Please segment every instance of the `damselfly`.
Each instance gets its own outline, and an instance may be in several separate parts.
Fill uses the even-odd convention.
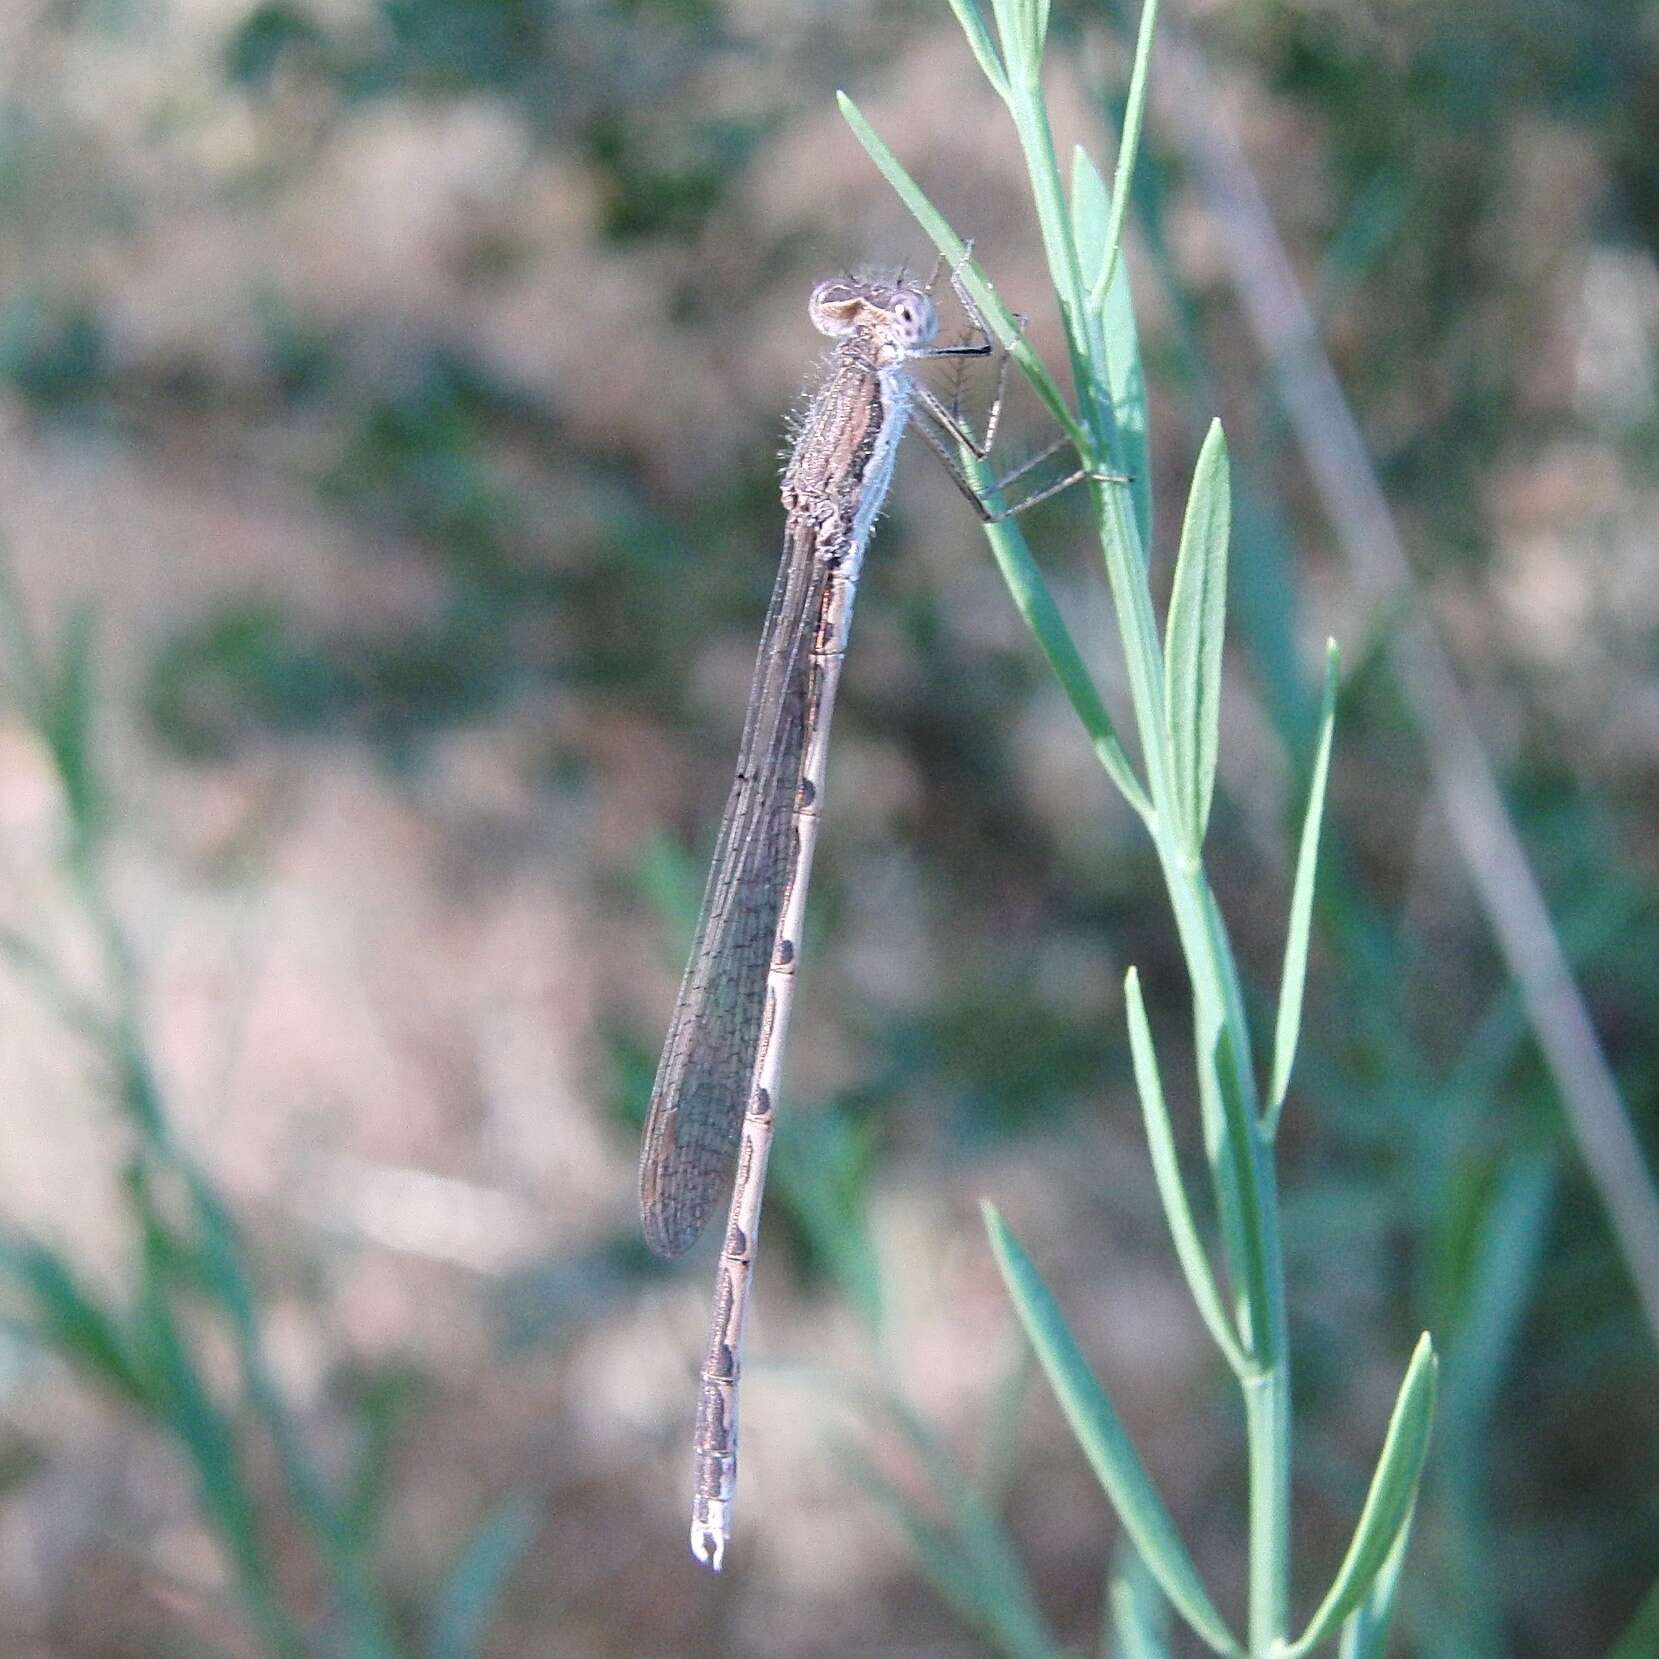
[[[1004,351],[982,441],[912,370],[919,360],[991,356],[991,332],[955,269],[949,281],[974,327],[961,345],[934,345],[938,324],[932,296],[943,262],[925,285],[907,280],[830,279],[813,289],[808,312],[817,329],[835,341],[794,443],[781,483],[786,525],[783,559],[767,615],[738,758],[692,949],[653,1088],[641,1159],[641,1208],[646,1237],[657,1253],[676,1256],[699,1237],[737,1162],[696,1411],[691,1548],[697,1559],[719,1571],[729,1537],[735,1483],[740,1355],[772,1129],[824,783],[829,728],[863,557],[888,488],[900,439],[911,414],[980,518],[993,522],[1022,511],[1086,477],[1122,480],[1082,467],[1005,508],[987,507],[951,450],[956,443],[983,460],[994,441],[1009,361]],[[999,481],[998,492],[1062,447],[1063,438]]]

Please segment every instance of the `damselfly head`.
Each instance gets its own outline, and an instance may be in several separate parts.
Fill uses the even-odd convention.
[[[904,279],[879,281],[842,278],[824,280],[814,288],[809,305],[809,317],[820,332],[836,338],[863,333],[879,344],[893,346],[902,355],[921,349],[931,342],[937,330],[937,315],[931,299],[921,286]]]

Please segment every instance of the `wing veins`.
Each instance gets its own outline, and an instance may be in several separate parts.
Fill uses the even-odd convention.
[[[814,669],[811,645],[821,612],[829,573],[809,523],[792,524],[764,626],[737,766],[695,934],[651,1096],[640,1171],[641,1213],[647,1240],[660,1255],[677,1255],[697,1239],[722,1193],[749,1097],[764,1015],[766,987],[782,906],[799,858],[792,813],[800,782],[806,721]]]

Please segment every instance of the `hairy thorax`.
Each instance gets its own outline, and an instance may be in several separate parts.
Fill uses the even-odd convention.
[[[866,475],[881,446],[882,431],[889,417],[889,401],[872,353],[860,350],[855,342],[848,342],[835,351],[831,368],[805,413],[790,463],[782,482],[782,499],[787,512],[807,514],[823,524],[833,517],[850,524],[866,486]]]

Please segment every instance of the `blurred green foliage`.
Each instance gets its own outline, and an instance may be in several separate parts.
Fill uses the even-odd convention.
[[[108,890],[105,866],[108,794],[96,768],[96,701],[90,612],[76,612],[62,641],[45,647],[30,631],[8,571],[0,572],[0,685],[52,759],[68,818],[64,881],[98,945],[103,995],[89,1000],[54,956],[26,933],[0,932],[0,958],[37,991],[62,1025],[64,1038],[88,1049],[111,1107],[130,1133],[120,1176],[125,1222],[138,1241],[131,1289],[111,1294],[90,1287],[68,1253],[9,1225],[0,1229],[0,1285],[6,1324],[152,1426],[192,1470],[202,1517],[223,1551],[233,1595],[261,1650],[288,1659],[323,1651],[364,1659],[393,1659],[416,1652],[398,1633],[399,1620],[376,1559],[389,1507],[388,1458],[392,1437],[413,1400],[418,1383],[399,1366],[355,1381],[353,1458],[348,1480],[335,1480],[289,1406],[270,1366],[262,1293],[248,1247],[218,1187],[179,1139],[150,1045],[136,957]],[[449,1577],[435,1592],[427,1659],[471,1659],[480,1648],[506,1575],[531,1543],[539,1524],[536,1506],[523,1495],[482,1524]],[[301,1535],[327,1585],[321,1612],[303,1605],[282,1582],[280,1533]],[[228,1344],[235,1373],[230,1387],[214,1374],[214,1336]],[[261,1454],[275,1461],[280,1498],[265,1489],[255,1469]]]

